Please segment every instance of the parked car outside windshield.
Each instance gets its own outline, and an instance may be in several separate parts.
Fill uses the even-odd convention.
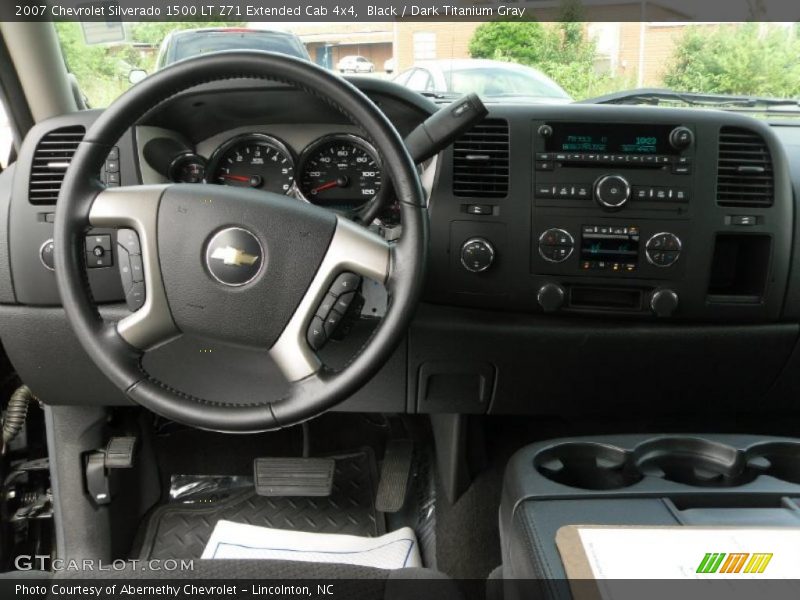
[[[213,52],[236,50],[255,50],[276,52],[308,60],[310,57],[304,45],[297,36],[289,32],[260,30],[241,28],[233,28],[215,29],[193,29],[174,32],[166,37],[162,43],[157,61],[157,68],[160,69],[177,61]]]
[[[524,102],[571,102],[573,98],[553,80],[535,68],[501,61],[474,59],[422,61],[400,74],[393,80],[415,91],[436,94],[457,94],[476,93],[485,98]]]
[[[372,73],[375,69],[374,64],[366,58],[362,56],[345,56],[337,63],[337,69],[341,72],[366,73]]]

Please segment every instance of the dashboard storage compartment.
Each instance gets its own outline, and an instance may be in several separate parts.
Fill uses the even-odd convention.
[[[756,303],[761,302],[764,296],[770,261],[771,245],[771,237],[766,235],[730,234],[718,234],[715,241],[708,294],[710,302],[725,302]]]
[[[629,453],[615,446],[591,442],[569,442],[554,446],[537,454],[534,463],[538,472],[546,478],[564,485],[583,489],[600,490],[624,488],[634,484],[642,477],[635,467]]]

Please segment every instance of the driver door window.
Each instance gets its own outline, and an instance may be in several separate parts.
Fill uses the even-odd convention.
[[[0,101],[0,166],[3,170],[8,167],[12,153],[14,138],[12,126],[5,107],[4,102]]]

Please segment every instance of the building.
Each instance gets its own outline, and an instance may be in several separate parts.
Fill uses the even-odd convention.
[[[315,22],[313,23],[285,23],[253,24],[252,26],[262,25],[269,28],[284,28],[298,35],[306,46],[311,57],[317,64],[333,69],[342,57],[350,55],[360,55],[371,61],[377,70],[382,70],[385,62],[393,56],[393,42],[394,28],[392,22]]]

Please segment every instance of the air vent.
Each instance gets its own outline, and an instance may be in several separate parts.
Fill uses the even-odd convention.
[[[55,204],[58,196],[65,173],[78,146],[85,134],[85,128],[81,126],[75,126],[54,130],[44,135],[40,140],[34,153],[29,186],[29,199],[32,204]]]
[[[453,173],[453,192],[455,196],[477,198],[499,198],[507,195],[509,182],[509,126],[505,120],[487,118],[454,142]]]
[[[723,127],[720,134],[717,189],[717,201],[720,206],[749,207],[767,207],[773,205],[774,188],[772,163],[768,147],[761,136],[749,130],[731,127]]]

